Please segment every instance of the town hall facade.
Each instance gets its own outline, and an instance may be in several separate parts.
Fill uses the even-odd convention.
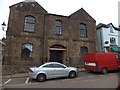
[[[11,65],[37,65],[46,62],[58,62],[63,63],[67,65],[82,65],[83,63],[84,54],[87,53],[96,52],[96,21],[82,8],[68,16],[59,15],[53,14],[48,13],[43,7],[36,2],[28,2],[24,1],[11,6],[10,7],[10,12],[9,16],[8,27],[6,37],[4,53],[4,64]]]

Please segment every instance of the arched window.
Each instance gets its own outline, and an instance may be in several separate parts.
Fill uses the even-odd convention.
[[[80,46],[80,51],[81,59],[83,59],[85,54],[88,53],[88,48],[84,46],[82,46],[81,48]]]
[[[80,36],[83,37],[87,37],[87,29],[86,24],[82,23],[80,23]]]
[[[32,44],[26,43],[28,44],[24,44],[22,45],[21,54],[21,58],[32,58],[33,46]]]
[[[34,32],[35,28],[35,17],[31,16],[26,16],[25,19],[24,27],[24,31],[33,32]]]
[[[62,34],[62,30],[61,32],[62,28],[62,22],[60,20],[56,20],[55,23],[55,35],[59,35]]]

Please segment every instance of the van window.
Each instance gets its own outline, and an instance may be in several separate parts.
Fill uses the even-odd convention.
[[[120,60],[120,54],[116,54],[116,58]]]

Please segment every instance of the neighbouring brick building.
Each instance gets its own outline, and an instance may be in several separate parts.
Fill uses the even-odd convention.
[[[96,52],[96,21],[82,8],[72,14],[68,16],[58,15],[54,14],[50,14],[40,5],[36,2],[30,2],[24,1],[17,4],[10,6],[10,10],[6,40],[5,45],[6,43],[4,54],[4,64],[15,65],[34,65],[39,64],[44,62],[55,61],[63,63],[69,65],[69,64],[76,65],[82,65],[83,63],[83,56],[85,53]]]

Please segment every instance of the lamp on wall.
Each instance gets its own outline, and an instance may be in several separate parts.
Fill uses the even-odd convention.
[[[0,42],[0,62],[1,64],[0,65],[4,64],[3,63],[3,49],[4,51],[3,46],[5,45],[3,41],[4,40],[4,36]],[[2,26],[2,30],[6,32],[5,27],[6,25],[4,21],[1,25]]]
[[[5,27],[6,25],[4,21],[1,25],[2,25],[2,30],[5,31]]]

